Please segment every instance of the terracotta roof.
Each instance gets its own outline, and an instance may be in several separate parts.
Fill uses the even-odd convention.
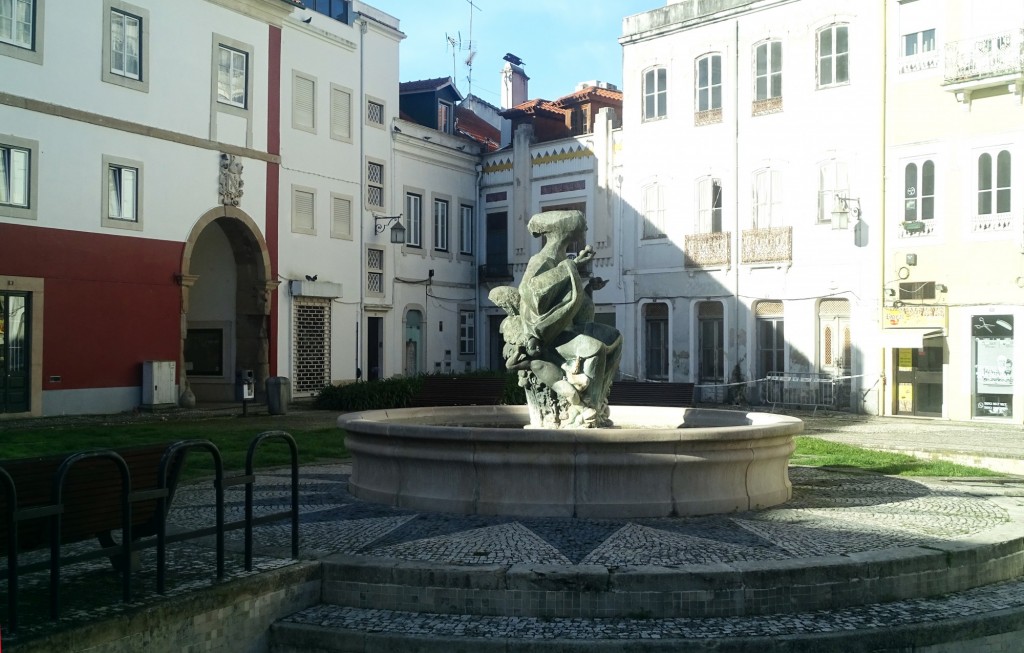
[[[575,104],[594,97],[601,97],[609,100],[622,102],[623,98],[623,91],[616,90],[612,90],[595,86],[588,86],[573,93],[562,97],[551,103],[556,105]]]
[[[541,99],[533,99],[522,103],[500,113],[503,117],[510,118],[521,115],[541,115],[556,116],[560,118],[564,117],[566,110],[549,101]]]
[[[500,131],[468,109],[458,106],[455,111],[457,132],[461,133],[485,146],[488,151],[495,151],[499,147],[501,135]]]

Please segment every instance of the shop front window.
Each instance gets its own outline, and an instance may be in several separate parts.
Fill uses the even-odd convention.
[[[992,417],[1007,418],[1012,417],[1014,383],[1013,374],[1013,315],[985,315],[972,317],[972,347],[974,359],[974,371],[973,416],[978,417]]]

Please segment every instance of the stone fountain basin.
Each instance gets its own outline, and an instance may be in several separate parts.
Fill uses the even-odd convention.
[[[617,518],[683,516],[733,512],[778,505],[792,497],[787,464],[794,447],[793,436],[803,430],[802,420],[782,415],[713,409],[611,406],[610,413],[614,428],[558,430],[530,428],[526,406],[472,406],[394,409],[342,414],[336,423],[347,432],[346,446],[352,457],[350,492],[360,499],[410,509],[470,514],[544,517]]]

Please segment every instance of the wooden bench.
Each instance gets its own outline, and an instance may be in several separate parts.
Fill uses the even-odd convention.
[[[423,376],[422,385],[410,403],[414,407],[443,406],[498,405],[502,403],[507,382],[506,377],[466,376]]]
[[[694,389],[694,383],[668,383],[633,381],[614,381],[609,394],[608,402],[610,405],[641,406],[689,407],[693,405]]]
[[[61,491],[61,544],[97,538],[104,547],[113,545],[112,532],[122,529],[122,476],[119,465],[114,458],[97,456],[82,459],[70,467]],[[47,508],[56,505],[54,493],[55,477],[68,455],[2,460],[0,466],[13,480],[17,498],[17,506],[8,505],[7,493],[0,490],[0,554],[8,551],[8,518],[11,510],[17,511],[18,551],[28,551],[50,546],[50,521],[47,517]],[[156,444],[111,450],[123,459],[130,473],[131,493],[137,496],[158,489],[158,475],[160,464],[169,444]],[[132,539],[155,535],[158,523],[157,509],[158,499],[151,497],[132,502]],[[166,507],[170,505],[184,458],[184,452],[179,452],[169,466]]]

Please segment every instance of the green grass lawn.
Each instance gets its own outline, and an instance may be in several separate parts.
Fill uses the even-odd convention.
[[[285,430],[296,439],[300,465],[348,457],[342,431],[333,425],[335,414],[325,413],[323,419],[290,419],[286,417],[255,416],[245,417],[222,417],[193,420],[162,420],[107,424],[86,422],[47,426],[41,421],[39,426],[30,425],[6,429],[0,423],[0,459],[60,454],[95,448],[111,448],[194,439],[211,441],[221,453],[225,472],[243,472],[249,444],[258,433],[274,430]],[[259,468],[284,466],[290,463],[290,453],[286,443],[272,440],[260,445],[254,463]],[[190,479],[210,475],[213,471],[212,457],[204,451],[194,451],[189,454],[183,478]]]
[[[807,436],[796,436],[796,449],[791,459],[791,464],[806,466],[842,468],[849,468],[889,475],[906,476],[945,477],[976,477],[987,476],[996,477],[1005,475],[986,469],[961,465],[939,460],[925,460],[904,454],[871,450],[849,445]]]

